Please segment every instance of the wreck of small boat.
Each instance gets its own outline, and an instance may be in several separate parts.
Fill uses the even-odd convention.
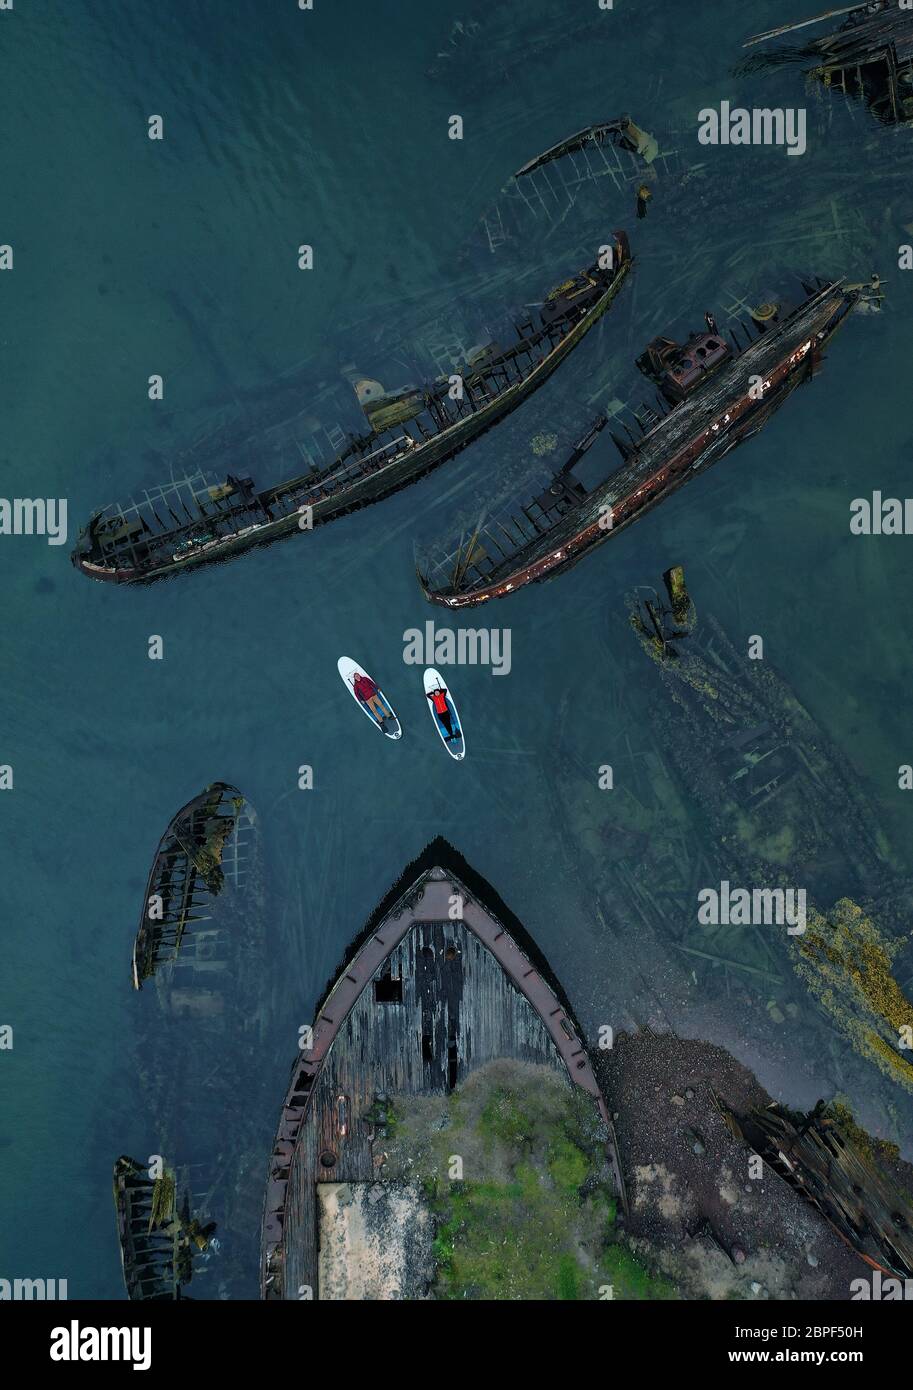
[[[244,891],[250,883],[255,851],[255,817],[239,791],[224,782],[215,782],[182,808],[170,823],[157,848],[147,883],[141,918],[133,949],[132,972],[134,989],[141,989],[143,982],[159,972],[167,978],[168,994],[177,1012],[182,999],[196,999],[195,1008],[200,1009],[203,995],[215,1003],[220,973],[224,972],[230,948],[225,928],[215,918],[214,903],[227,888],[227,896]],[[196,987],[205,981],[208,985],[202,996]]]
[[[821,1102],[807,1115],[795,1114],[777,1102],[744,1116],[735,1114],[717,1098],[718,1107],[733,1133],[745,1141],[766,1164],[817,1209],[849,1245],[872,1267],[900,1278],[913,1278],[913,1208],[909,1198],[877,1161],[875,1144],[855,1126],[850,1117]]]
[[[897,0],[869,0],[868,3],[844,6],[810,18],[781,26],[745,41],[747,47],[841,16],[843,21],[836,29],[802,47],[778,49],[741,64],[741,71],[753,70],[785,63],[808,63],[807,75],[828,89],[861,100],[882,123],[895,126],[913,124],[913,10],[899,5]]]
[[[514,175],[515,180],[528,176],[545,165],[572,154],[586,151],[590,146],[600,150],[606,143],[641,157],[648,166],[653,162],[659,151],[659,146],[654,136],[638,127],[629,115],[625,115],[608,121],[590,125],[561,140],[526,163]]]
[[[616,417],[605,415],[594,422],[563,465],[537,495],[478,526],[442,554],[419,558],[417,569],[427,599],[453,609],[476,605],[568,570],[593,548],[621,531],[744,440],[758,432],[798,385],[816,375],[825,347],[861,297],[878,293],[877,286],[847,286],[841,281],[802,283],[803,300],[787,311],[773,301],[762,304],[745,318],[731,318],[727,333],[708,312],[705,327],[682,344],[664,336],[653,339],[635,365],[659,388],[653,402],[632,412],[631,429],[619,415],[625,439],[609,427]],[[611,439],[623,459],[621,466],[613,466]]]
[[[93,579],[117,583],[143,582],[237,555],[252,547],[302,532],[399,491],[454,455],[526,400],[552,373],[607,310],[627,277],[632,262],[626,234],[617,231],[595,263],[556,286],[539,306],[512,322],[510,342],[492,342],[474,352],[461,370],[420,386],[408,386],[388,393],[377,380],[361,379],[354,386],[370,430],[349,440],[333,460],[259,491],[252,478],[230,475],[220,480],[201,471],[144,491],[139,499],[98,511],[82,531],[71,558],[76,568]]]
[[[493,1291],[482,1268],[460,1249],[462,1237],[503,1245],[479,1215],[494,1190],[512,1223],[512,1243],[535,1239],[537,1220],[511,1204],[558,1198],[585,1240],[606,1226],[594,1213],[623,1193],[613,1127],[579,1028],[531,943],[494,892],[440,839],[411,866],[375,911],[317,1011],[310,1035],[294,1066],[269,1167],[262,1233],[261,1293],[268,1300],[518,1296],[507,1279]],[[558,1297],[559,1270],[544,1267],[557,1258],[554,1249],[524,1252],[523,1276],[539,1277],[544,1297]],[[534,1175],[537,1142],[544,1153],[544,1178]],[[527,1136],[510,1159],[500,1152],[519,1135]],[[511,1163],[521,1164],[514,1181],[503,1181]]]
[[[191,1214],[189,1194],[183,1185],[187,1176],[164,1164],[154,1178],[150,1170],[128,1156],[120,1156],[114,1166],[113,1191],[124,1278],[128,1296],[133,1301],[174,1301],[188,1297],[181,1292],[192,1280],[194,1259],[207,1249],[215,1228],[214,1222],[203,1224]]]

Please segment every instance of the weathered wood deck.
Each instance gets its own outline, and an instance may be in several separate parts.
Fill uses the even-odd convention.
[[[446,1094],[480,1066],[503,1057],[552,1066],[592,1097],[610,1136],[611,1126],[587,1053],[556,994],[497,918],[452,874],[436,867],[424,873],[374,929],[332,988],[315,1023],[312,1044],[294,1069],[271,1161],[264,1215],[261,1278],[264,1298],[317,1297],[317,1181],[368,1183],[376,1179],[368,1115],[380,1095]],[[458,903],[463,916],[450,917]]]

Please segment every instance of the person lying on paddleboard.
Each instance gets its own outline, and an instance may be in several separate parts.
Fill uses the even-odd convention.
[[[452,739],[454,735],[450,710],[446,699],[447,691],[445,687],[439,687],[435,690],[427,693],[427,697],[432,702],[434,710],[445,730],[448,739]]]
[[[375,682],[365,674],[359,672],[353,680],[353,688],[357,697],[370,711],[382,726],[385,718],[392,716],[392,709],[386,706],[378,688]]]

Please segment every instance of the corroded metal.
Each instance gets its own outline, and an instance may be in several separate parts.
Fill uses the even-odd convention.
[[[774,322],[733,323],[726,335],[708,314],[708,330],[681,346],[667,339],[655,340],[637,363],[659,386],[663,397],[633,413],[627,442],[609,429],[610,416],[599,418],[579,441],[568,460],[538,496],[516,503],[474,532],[468,549],[465,536],[453,547],[418,560],[419,579],[427,599],[452,609],[474,606],[566,571],[594,548],[614,536],[759,430],[799,384],[813,375],[826,345],[867,289],[833,283],[803,284],[803,302]],[[574,471],[596,462],[604,480],[585,485]],[[609,435],[624,459],[619,468],[603,457]]]

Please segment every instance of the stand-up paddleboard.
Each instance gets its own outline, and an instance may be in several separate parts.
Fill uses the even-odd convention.
[[[362,667],[347,657],[340,657],[337,663],[339,674],[353,698],[374,725],[380,729],[388,738],[399,739],[402,734],[400,723],[390,702],[379,687],[377,692],[383,704],[391,713],[381,720],[354,691],[354,682],[357,676],[367,674]]]
[[[437,670],[428,667],[424,672],[423,679],[425,694],[433,720],[446,749],[455,760],[462,760],[465,755],[465,741],[462,726],[452,694]],[[432,697],[438,691],[443,691],[447,706],[447,712],[450,717],[451,733],[447,734],[446,723],[437,712]]]

